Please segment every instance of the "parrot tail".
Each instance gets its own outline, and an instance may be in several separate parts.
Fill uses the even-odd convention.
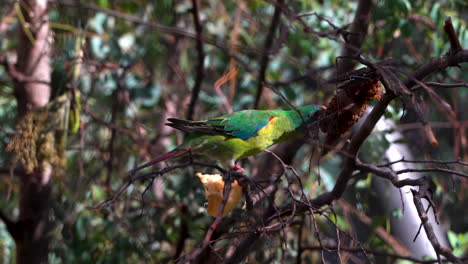
[[[188,150],[186,149],[176,149],[156,157],[152,160],[129,171],[128,174],[131,175],[135,174],[136,172],[148,167],[155,165],[161,162],[172,158],[183,154],[188,152]]]

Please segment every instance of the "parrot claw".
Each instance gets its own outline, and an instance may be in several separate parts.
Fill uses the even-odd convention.
[[[232,164],[231,166],[230,164],[230,170],[234,172],[236,172],[244,175],[245,173],[245,169],[243,169],[240,165],[236,164]]]

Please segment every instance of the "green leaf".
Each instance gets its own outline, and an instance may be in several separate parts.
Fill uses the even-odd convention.
[[[103,201],[106,197],[106,193],[104,189],[100,186],[96,185],[93,185],[91,189],[92,197],[93,200],[98,201]]]
[[[75,92],[74,100],[71,105],[71,110],[69,113],[69,128],[72,133],[75,133],[79,131],[81,120],[81,111],[82,107],[81,106],[80,95],[79,90]]]
[[[109,4],[108,0],[98,0],[98,4],[100,7],[107,8],[109,7]]]

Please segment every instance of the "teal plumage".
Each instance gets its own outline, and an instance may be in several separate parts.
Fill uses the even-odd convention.
[[[168,159],[181,156],[189,151],[196,157],[201,156],[210,160],[215,160],[223,162],[233,162],[259,153],[273,145],[299,135],[305,131],[305,127],[316,121],[320,112],[326,107],[318,105],[309,105],[292,110],[247,110],[236,112],[211,119],[203,121],[192,121],[169,118],[167,125],[186,132],[189,134],[181,145],[177,147],[172,151],[162,155],[145,164],[142,165],[131,171],[134,172]]]

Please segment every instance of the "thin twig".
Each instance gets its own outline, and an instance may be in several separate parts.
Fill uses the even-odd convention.
[[[420,173],[427,172],[442,172],[451,174],[459,176],[465,178],[465,179],[468,178],[468,174],[467,174],[453,170],[441,168],[439,168],[435,167],[437,168],[433,168],[415,169],[405,169],[397,171],[396,170],[396,174],[400,174],[407,173],[416,172]]]
[[[444,161],[442,160],[408,160],[403,157],[401,159],[383,164],[381,165],[376,165],[379,167],[388,167],[397,163],[409,163],[434,164],[446,165],[453,164],[459,164],[463,166],[468,166],[468,162],[465,162],[461,160]]]
[[[409,256],[406,256],[398,254],[373,249],[369,248],[365,248],[365,251],[371,255],[389,257],[395,259],[400,259],[407,260],[411,261],[415,263],[430,264],[435,263],[438,261],[436,260],[423,260]],[[361,252],[362,250],[363,249],[359,248],[340,247],[340,250],[350,252]],[[313,251],[322,249],[321,246],[302,246],[302,250],[309,250]],[[333,246],[329,245],[326,247],[330,250],[338,250],[337,246]],[[468,257],[466,257],[461,260],[464,261],[468,260]],[[452,262],[449,260],[443,260],[443,262]]]
[[[439,88],[468,88],[468,83],[449,83],[431,82],[425,82],[426,85],[430,87]],[[410,88],[411,91],[413,91],[417,89],[422,87],[422,86],[418,84]]]

